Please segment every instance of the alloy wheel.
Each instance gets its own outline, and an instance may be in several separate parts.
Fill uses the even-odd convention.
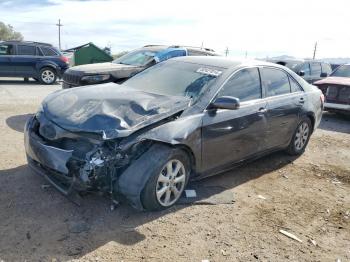
[[[156,196],[158,201],[160,205],[165,206],[165,207],[170,206],[176,202],[180,197],[184,189],[185,184],[186,180],[186,171],[184,166],[181,161],[172,159],[168,161],[162,169],[158,177],[156,187]]]
[[[50,84],[54,82],[55,78],[55,74],[50,70],[44,70],[41,75],[42,80],[47,84]]]
[[[303,149],[304,145],[305,145],[309,136],[309,131],[310,131],[308,123],[304,122],[301,124],[300,124],[297,130],[295,137],[294,144],[296,149],[299,150]]]

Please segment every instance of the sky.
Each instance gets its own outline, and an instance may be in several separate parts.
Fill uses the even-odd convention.
[[[212,48],[222,55],[228,48],[230,56],[254,58],[261,58],[285,55],[303,58],[312,57],[315,42],[318,43],[316,58],[337,57],[350,57],[350,33],[348,29],[350,4],[349,0],[243,0],[237,1],[233,0],[199,1],[179,0],[173,1],[159,0],[18,0],[0,0],[0,21],[10,24],[17,30],[21,32],[26,40],[48,42],[58,46],[58,28],[56,24],[60,18],[63,25],[61,29],[62,49],[69,48],[90,42],[94,43],[101,47],[110,46],[113,53],[134,49],[147,44],[155,44],[201,46]]]

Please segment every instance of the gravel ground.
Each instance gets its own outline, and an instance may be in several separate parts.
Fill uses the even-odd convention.
[[[206,179],[201,184],[221,188],[221,193],[233,193],[235,202],[229,204],[207,205],[178,205],[166,211],[149,213],[136,211],[123,203],[111,212],[109,199],[95,195],[86,195],[80,207],[73,204],[51,187],[46,186],[47,182],[29,170],[26,164],[23,143],[23,126],[29,115],[35,113],[41,100],[48,94],[61,88],[59,84],[52,86],[42,86],[33,82],[27,83],[11,80],[0,80],[0,135],[1,139],[0,154],[0,261],[64,261],[68,260],[91,261],[201,261],[206,259],[210,261],[334,261],[339,258],[343,261],[350,261],[350,120],[333,114],[325,113],[320,127],[313,135],[305,154],[296,159],[279,152],[221,175]],[[281,229],[293,234],[303,242],[298,242],[280,233]]]

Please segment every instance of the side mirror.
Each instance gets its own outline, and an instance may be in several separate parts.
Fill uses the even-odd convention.
[[[240,107],[240,103],[239,98],[228,96],[217,97],[209,106],[209,109],[222,109],[235,110],[239,108]]]
[[[327,77],[329,75],[325,72],[322,72],[320,75],[320,77]]]
[[[300,76],[304,76],[305,75],[305,71],[302,70],[298,72],[299,77]]]

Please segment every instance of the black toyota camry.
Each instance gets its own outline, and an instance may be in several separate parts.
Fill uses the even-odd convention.
[[[236,61],[218,57],[179,57],[160,63],[142,72],[120,85],[112,83],[58,91],[48,96],[35,116],[28,120],[25,129],[25,145],[29,165],[37,172],[41,174],[63,193],[69,196],[84,191],[100,191],[108,193],[116,200],[125,200],[138,209],[154,210],[166,208],[176,204],[189,180],[216,174],[229,169],[246,160],[258,157],[277,150],[284,150],[293,155],[302,155],[312,133],[320,123],[323,104],[323,96],[320,90],[306,82],[289,69],[278,65],[259,61]]]

